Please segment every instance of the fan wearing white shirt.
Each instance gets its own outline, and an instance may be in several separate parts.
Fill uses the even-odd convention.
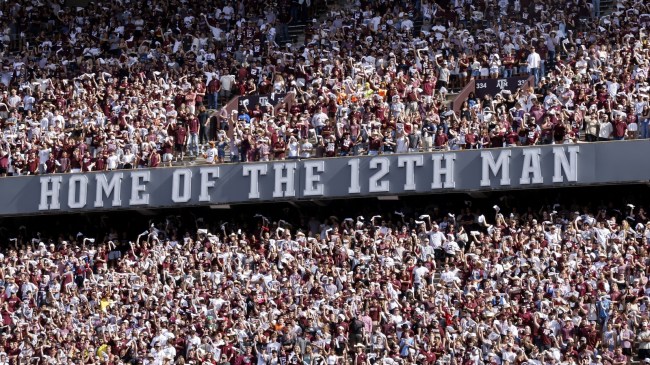
[[[531,47],[530,51],[531,51],[527,58],[527,65],[529,74],[535,76],[535,86],[537,86],[539,82],[541,76],[540,75],[541,59],[540,55],[536,52],[534,47]]]
[[[300,154],[301,158],[310,158],[313,150],[313,146],[311,142],[309,142],[309,140],[305,138],[303,138],[303,140],[300,146]]]
[[[430,271],[426,266],[425,267],[421,261],[418,261],[418,267],[413,270],[413,276],[414,290],[416,295],[419,289],[427,284],[426,280],[426,276],[430,273]]]
[[[206,163],[213,164],[217,163],[218,152],[218,150],[219,149],[215,148],[215,143],[216,142],[212,141],[208,143],[210,147],[204,154],[204,156]]]
[[[117,156],[115,151],[111,151],[111,152],[106,161],[107,169],[112,171],[117,169],[120,161],[119,157]]]

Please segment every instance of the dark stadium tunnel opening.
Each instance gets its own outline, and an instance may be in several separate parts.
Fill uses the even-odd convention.
[[[435,211],[441,217],[449,213],[456,214],[468,208],[492,218],[494,205],[500,206],[503,211],[511,212],[513,208],[520,212],[532,208],[545,207],[549,212],[555,209],[567,211],[574,211],[586,205],[592,212],[602,208],[623,209],[629,202],[648,207],[648,184],[642,184],[588,187],[576,187],[552,189],[536,189],[471,193],[455,193],[399,196],[397,200],[370,198],[355,198],[309,201],[262,202],[228,206],[223,209],[213,209],[209,206],[142,210],[120,210],[89,213],[8,217],[0,218],[0,244],[7,246],[12,238],[21,237],[31,240],[40,236],[45,240],[75,240],[78,234],[103,240],[116,235],[118,240],[131,240],[152,224],[158,227],[163,227],[171,222],[178,229],[178,236],[188,232],[193,235],[201,227],[217,234],[230,233],[229,225],[245,230],[254,228],[262,223],[261,215],[269,220],[268,225],[286,225],[295,230],[306,230],[310,218],[341,220],[363,216],[367,219],[381,213],[381,219],[394,222],[401,219],[397,213],[403,213],[408,219]]]

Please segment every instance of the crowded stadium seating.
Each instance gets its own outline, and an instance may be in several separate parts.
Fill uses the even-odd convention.
[[[128,3],[66,7],[56,3],[15,5],[3,3],[1,12],[10,16],[2,41],[2,98],[0,102],[0,167],[3,176],[156,167],[190,162],[210,163],[445,150],[646,138],[650,137],[648,98],[647,4],[629,1],[600,4],[503,1],[487,6],[469,1],[444,4],[430,2],[330,4],[319,1],[291,2],[284,0],[262,9],[256,2],[227,3],[212,10],[198,2],[173,2],[139,10]],[[462,94],[467,102],[455,110],[448,103],[468,82],[532,75],[532,85],[479,96]],[[183,11],[159,22],[174,5]],[[105,18],[107,11],[121,16]]]
[[[322,364],[465,364],[558,363],[627,364],[648,357],[647,247],[650,242],[650,225],[647,214],[647,186],[626,187],[539,192],[532,201],[528,192],[514,192],[479,200],[461,196],[417,197],[396,202],[361,200],[354,206],[345,201],[301,207],[279,203],[235,208],[222,212],[206,209],[171,209],[150,215],[108,212],[102,214],[3,219],[0,237],[3,242],[0,303],[3,317],[0,363],[104,364]]]
[[[493,193],[488,177],[484,191],[466,194],[422,195],[323,202],[317,199],[277,203],[150,209],[144,203],[127,211],[63,215],[53,209],[55,182],[40,180],[46,208],[35,217],[0,217],[0,364],[70,364],[369,365],[373,364],[498,365],[624,365],[650,361],[650,324],[648,316],[648,250],[650,230],[646,184],[593,188]],[[0,93],[0,175],[15,176],[161,167],[182,164],[210,164],[473,149],[647,139],[649,135],[647,4],[638,0],[558,2],[544,0],[456,1],[331,1],[305,0],[196,2],[191,0],[142,3],[118,0],[66,6],[61,2],[35,0],[0,3]],[[564,150],[552,153],[559,182],[573,165]],[[491,80],[506,80],[499,92],[480,91]],[[98,203],[110,189],[106,178],[97,190]],[[77,194],[68,194],[68,205],[75,205]],[[523,80],[510,90],[507,79]],[[113,201],[122,201],[113,184]],[[130,185],[138,196],[138,178]]]

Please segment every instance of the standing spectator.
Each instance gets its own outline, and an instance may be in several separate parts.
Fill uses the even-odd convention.
[[[204,156],[206,163],[211,164],[216,164],[218,161],[218,151],[215,146],[215,142],[213,141],[208,142],[209,148],[204,152]]]
[[[643,320],[641,325],[639,334],[637,335],[638,345],[638,354],[640,359],[644,360],[650,359],[650,325],[647,320]]]
[[[448,134],[445,134],[442,128],[438,128],[434,139],[434,148],[437,150],[446,150],[448,147],[448,143],[449,139],[447,135]]]
[[[608,120],[608,116],[605,113],[599,114],[600,121],[599,124],[599,131],[598,140],[601,141],[609,141],[613,134],[613,127],[612,123]]]
[[[122,156],[121,162],[123,170],[124,169],[133,169],[136,157],[132,150],[130,149],[126,149],[126,150]]]
[[[588,142],[594,142],[598,140],[598,136],[599,134],[598,130],[599,126],[599,121],[597,111],[595,108],[591,108],[588,112],[584,117],[585,140]]]
[[[61,173],[67,173],[71,171],[71,161],[69,157],[68,158],[68,153],[64,151],[58,161],[58,172]]]
[[[7,173],[9,169],[10,163],[10,157],[9,152],[0,149],[0,177],[4,177],[7,176]]]
[[[526,64],[528,69],[528,74],[535,76],[535,86],[537,86],[541,77],[540,73],[541,61],[541,57],[536,51],[535,46],[530,46],[530,52],[526,60]]]
[[[57,168],[59,167],[59,163],[55,158],[54,153],[49,153],[48,158],[45,162],[45,171],[43,171],[47,174],[52,174],[56,172],[57,172]]]
[[[187,142],[187,146],[188,154],[192,157],[199,156],[199,136],[200,122],[198,118],[192,112],[187,118],[188,129],[189,135]],[[200,106],[200,109],[204,107]]]
[[[279,138],[274,142],[273,146],[273,150],[274,160],[284,160],[287,148],[287,146],[283,138]]]
[[[618,113],[613,116],[612,127],[613,127],[612,136],[614,140],[625,140],[626,132],[628,127],[626,122],[623,118],[623,115]]]
[[[199,133],[198,144],[203,148],[207,142],[213,138],[209,136],[215,135],[217,131],[213,131],[213,128],[211,120],[217,117],[211,117],[207,110],[205,105],[201,105],[199,108],[199,112],[197,116],[198,121],[199,125]]]
[[[219,77],[213,77],[208,84],[206,89],[208,105],[207,106],[208,109],[218,109],[218,98],[221,91],[221,82]]]
[[[149,165],[147,166],[154,168],[159,167],[161,162],[161,158],[160,155],[156,149],[153,149],[150,154],[148,161]],[[171,160],[169,162],[171,165]]]
[[[312,144],[307,138],[303,137],[300,146],[300,157],[303,159],[307,159],[311,158],[314,148]]]
[[[116,151],[111,151],[110,150],[109,155],[106,159],[106,170],[111,171],[117,170],[119,168],[120,158],[117,156]]]
[[[188,132],[183,122],[179,121],[176,125],[174,132],[174,144],[175,142],[174,150],[176,154],[175,158],[179,161],[182,161],[187,140]],[[198,155],[198,146],[197,144],[196,149]]]
[[[639,125],[640,133],[640,138],[642,139],[646,139],[650,138],[650,105],[645,105],[640,116],[640,127]]]

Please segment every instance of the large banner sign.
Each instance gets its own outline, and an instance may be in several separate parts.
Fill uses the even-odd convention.
[[[477,98],[482,98],[486,95],[494,95],[504,90],[507,90],[513,93],[519,88],[523,86],[526,82],[530,76],[520,76],[522,77],[517,77],[493,79],[486,79],[476,80],[475,85],[475,94]]]
[[[650,178],[650,159],[639,157],[650,155],[650,142],[644,141],[585,144],[443,152],[287,161],[114,171],[79,174],[60,174],[0,179],[0,215],[14,215],[105,210],[112,209],[131,209],[228,204],[281,200],[303,200],[370,196],[477,191],[603,184],[648,182]]]

